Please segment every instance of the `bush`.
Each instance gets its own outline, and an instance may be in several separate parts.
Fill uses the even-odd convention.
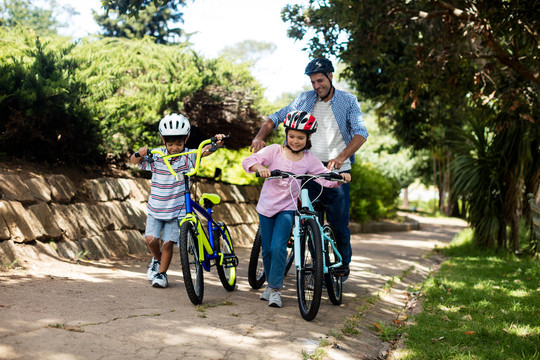
[[[3,39],[0,49],[0,109],[0,151],[10,155],[42,161],[73,163],[88,163],[98,159],[100,141],[98,125],[81,101],[87,90],[85,83],[75,78],[79,63],[69,56],[76,44],[70,44],[62,46],[55,45],[36,36],[30,30],[0,30]]]
[[[352,179],[351,186],[351,219],[361,222],[383,218],[394,217],[397,207],[400,189],[396,180],[383,176],[381,172],[371,163],[357,163],[353,165],[351,172]]]

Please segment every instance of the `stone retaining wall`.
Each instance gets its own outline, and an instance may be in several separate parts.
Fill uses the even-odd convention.
[[[146,203],[150,189],[150,180],[138,178],[102,178],[85,180],[78,187],[65,175],[39,175],[29,172],[20,172],[16,174],[0,174],[0,268],[9,266],[19,259],[29,259],[36,258],[42,253],[72,259],[85,257],[89,259],[112,258],[122,258],[149,254],[143,238],[146,218]],[[196,199],[204,192],[217,193],[222,198],[222,203],[214,208],[215,218],[227,223],[234,242],[238,245],[249,245],[253,240],[258,224],[258,218],[255,208],[260,189],[255,186],[240,186],[208,182],[202,178],[193,187]]]

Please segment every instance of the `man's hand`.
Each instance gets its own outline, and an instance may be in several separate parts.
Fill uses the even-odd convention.
[[[339,170],[343,164],[344,161],[340,160],[337,158],[330,160],[327,165],[327,168],[331,171],[335,170]]]
[[[256,137],[252,140],[252,142],[250,147],[250,151],[253,153],[254,153],[258,152],[261,149],[265,147],[266,145],[265,141]]]

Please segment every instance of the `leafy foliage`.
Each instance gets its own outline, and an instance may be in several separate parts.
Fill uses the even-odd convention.
[[[351,203],[351,218],[361,222],[391,217],[395,214],[396,204],[399,196],[400,188],[397,182],[393,179],[386,177],[379,171],[377,167],[370,163],[357,163],[353,165],[351,172],[351,176],[353,180],[351,183],[351,199],[355,199]]]
[[[81,63],[70,56],[76,44],[55,47],[48,40],[44,41],[23,30],[23,42],[17,30],[8,31],[0,28],[1,35],[4,40],[0,45],[0,114],[0,126],[0,151],[39,160],[86,163],[93,162],[98,159],[100,141],[97,122],[81,100],[87,92],[86,83],[75,77]]]
[[[168,6],[175,10],[180,6],[182,6],[185,4],[185,0],[132,0],[128,1],[124,0],[101,0],[102,5],[106,11],[118,11],[119,14],[123,15],[128,14],[136,16],[142,10],[151,5],[153,5],[157,7]]]
[[[309,36],[311,52],[315,55],[334,54],[348,65],[344,72],[360,95],[379,105],[377,111],[403,144],[430,151],[434,162],[433,177],[440,189],[440,199],[448,199],[445,209],[448,214],[459,197],[480,200],[487,192],[499,190],[468,186],[454,189],[455,174],[467,174],[454,155],[459,152],[461,161],[468,155],[470,162],[481,166],[473,152],[460,152],[465,147],[455,139],[476,126],[474,122],[479,120],[480,127],[493,134],[493,144],[485,143],[480,147],[490,147],[492,157],[503,160],[495,172],[490,168],[490,180],[501,188],[500,203],[470,205],[470,218],[498,218],[488,227],[497,233],[497,241],[486,242],[492,246],[511,246],[515,248],[524,193],[537,191],[540,182],[538,118],[540,73],[537,66],[540,53],[537,36],[539,3],[533,0],[516,2],[473,0],[451,1],[374,1],[325,0],[309,2],[308,6],[287,6],[282,13],[282,18],[291,23],[290,36],[299,39]],[[474,233],[482,239],[490,238],[485,226]],[[511,241],[505,242],[506,225],[511,227]],[[518,145],[521,137],[528,140]],[[469,150],[473,143],[465,145]]]
[[[55,34],[58,23],[54,18],[52,9],[45,9],[32,5],[31,0],[3,0],[0,6],[0,25],[7,27],[23,26],[31,28],[35,30],[40,34],[45,35]]]
[[[157,7],[155,4],[151,3],[138,13],[137,17],[122,15],[116,10],[111,10],[103,14],[93,13],[96,23],[103,29],[101,34],[107,37],[120,37],[141,39],[145,36],[150,36],[155,39],[156,43],[162,44],[178,42],[183,33],[180,28],[170,28],[169,23],[183,22],[182,18],[183,14],[179,11],[177,6],[164,5]]]

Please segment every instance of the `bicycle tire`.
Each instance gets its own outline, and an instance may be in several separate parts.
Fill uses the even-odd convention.
[[[323,274],[322,251],[322,247],[320,229],[317,223],[314,219],[305,219],[302,228],[300,242],[300,269],[297,269],[297,295],[300,312],[303,318],[308,321],[313,320],[316,316],[320,306],[322,291]]]
[[[249,263],[248,268],[248,281],[250,285],[254,289],[260,289],[266,281],[266,277],[264,271],[264,267],[262,259],[260,226],[255,236],[251,251]]]
[[[329,298],[332,304],[336,305],[340,305],[342,302],[342,296],[343,294],[342,289],[343,285],[341,276],[335,276],[333,270],[334,269],[329,268],[327,273],[324,274],[325,282]],[[325,253],[325,258],[326,266],[329,267],[337,263],[338,259],[334,250],[334,249],[330,243],[330,241],[335,242],[335,232],[330,224],[325,224],[323,227],[323,233],[328,236],[331,240],[324,239]]]
[[[202,265],[199,256],[198,241],[193,223],[188,221],[182,224],[180,230],[180,256],[181,260],[184,283],[190,301],[195,305],[200,305],[202,302],[204,294],[204,281]]]
[[[218,256],[215,261],[216,267],[218,274],[220,280],[224,288],[228,291],[232,291],[235,289],[236,281],[236,265],[232,266],[224,266],[222,262],[220,265],[220,258],[222,257]],[[216,241],[216,251],[223,254],[223,259],[225,259],[232,254],[234,255],[233,250],[233,244],[227,226],[224,224],[219,223],[219,225],[225,234],[226,238],[224,238],[222,233],[217,229],[214,233],[214,241]]]

